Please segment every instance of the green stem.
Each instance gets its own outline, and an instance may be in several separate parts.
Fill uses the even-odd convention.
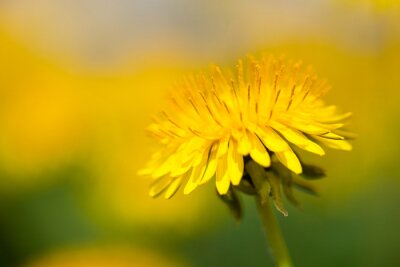
[[[252,180],[258,195],[256,199],[258,210],[261,217],[266,236],[274,258],[276,262],[278,267],[291,267],[293,266],[289,255],[288,250],[281,232],[278,221],[273,210],[271,201],[269,196],[271,188],[266,175],[265,169],[253,161],[249,161],[245,167]]]
[[[258,197],[256,200],[259,213],[261,217],[266,236],[271,249],[273,255],[276,261],[278,267],[291,267],[293,266],[289,255],[287,247],[281,232],[279,224],[271,204],[269,202],[271,201],[265,201],[262,203]]]

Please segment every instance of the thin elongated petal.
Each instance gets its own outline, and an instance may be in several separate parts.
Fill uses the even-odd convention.
[[[250,134],[249,137],[251,141],[252,145],[252,149],[251,150],[250,155],[254,161],[255,161],[259,164],[264,167],[268,167],[271,165],[271,161],[270,156],[266,149],[262,143],[256,135]]]
[[[142,168],[144,169],[140,169],[137,173],[138,176],[148,176],[152,174],[153,170],[152,168]]]
[[[150,160],[146,165],[146,167],[140,170],[139,170],[137,174],[140,176],[151,176],[152,173],[157,166],[162,163],[162,157],[161,159],[162,153],[160,152],[158,152],[153,154]]]
[[[177,155],[173,154],[168,158],[154,170],[152,174],[152,178],[156,179],[166,175],[176,166],[175,164],[176,156]]]
[[[194,158],[190,158],[180,164],[177,164],[173,170],[171,171],[170,176],[173,177],[177,177],[182,175],[187,172],[195,165],[194,162]]]
[[[335,133],[345,138],[346,139],[354,139],[358,136],[354,133],[350,132],[343,129],[337,129],[336,128]]]
[[[228,171],[227,162],[227,156],[224,156],[220,158],[219,157],[218,161],[216,173],[216,185],[218,193],[222,195],[227,193],[229,189],[230,185],[230,179]]]
[[[321,137],[315,136],[314,138],[318,141],[329,147],[336,149],[348,151],[352,150],[352,145],[348,142],[345,140],[337,140],[329,139]]]
[[[293,151],[291,149],[283,152],[276,152],[276,155],[279,161],[289,169],[294,172],[294,173],[299,174],[302,172],[302,168],[301,164],[299,160]]]
[[[164,194],[165,199],[169,199],[173,197],[179,189],[182,183],[182,177],[177,177],[179,178],[175,178],[175,179],[169,186],[165,192],[165,196]]]
[[[315,124],[319,126],[320,127],[328,129],[330,131],[334,130],[339,129],[345,126],[345,124],[341,123],[322,123],[316,122]]]
[[[194,168],[191,175],[186,184],[184,189],[184,193],[185,195],[189,194],[195,189],[196,189],[199,184],[200,183],[198,183],[201,178],[201,171],[202,167],[200,166]]]
[[[322,137],[335,140],[344,140],[344,137],[341,136],[337,134],[330,132],[331,133],[327,133],[323,135],[320,136]]]
[[[249,138],[249,133],[246,131],[244,131],[237,140],[239,140],[238,143],[238,152],[241,154],[245,156],[249,154],[252,148],[252,146],[251,142]]]
[[[231,139],[229,143],[228,155],[227,157],[228,163],[228,167],[230,179],[233,185],[239,185],[240,182],[243,175],[243,174],[244,167],[243,156],[238,153],[237,145],[235,140]]]
[[[316,154],[320,155],[324,155],[325,153],[323,149],[317,144],[308,139],[305,135],[298,131],[294,129],[288,127],[282,124],[275,122],[272,127],[281,133],[283,137],[292,143],[303,149]]]
[[[193,157],[193,154],[188,152],[187,150],[182,150],[182,153],[177,153],[183,148],[181,147],[187,146],[187,143],[185,143],[179,147],[177,146],[171,146],[164,151],[163,155],[159,156],[159,158],[154,164],[154,169],[151,175],[153,177],[152,178],[156,179],[168,174],[178,166],[180,166],[181,161],[179,160],[182,156],[182,154],[186,156],[186,159],[189,159]]]
[[[206,151],[206,149],[198,149],[198,150],[191,152],[187,154],[183,154],[178,158],[176,158],[175,162],[175,166],[171,171],[170,176],[173,177],[177,177],[182,175],[188,171],[193,167],[198,166],[201,162],[203,155],[202,150]],[[181,156],[183,155],[187,156],[185,157]]]
[[[184,194],[188,194],[192,192],[193,190],[197,188],[197,187],[200,183],[206,169],[209,156],[209,155],[208,151],[207,153],[204,153],[203,158],[201,162],[198,166],[194,167],[191,175],[184,189]]]
[[[155,197],[159,195],[172,183],[172,179],[170,177],[166,176],[159,179],[153,183],[150,189],[149,194],[150,197]]]
[[[324,134],[330,132],[330,130],[314,123],[312,121],[298,120],[292,120],[288,121],[282,121],[282,123],[288,125],[301,131],[305,133],[315,135],[319,135]]]
[[[262,143],[270,150],[275,152],[279,152],[288,150],[289,146],[286,141],[279,136],[272,128],[266,127],[258,127],[256,131],[257,136],[261,139]]]
[[[324,118],[319,117],[318,120],[319,121],[323,123],[334,123],[345,120],[350,117],[352,116],[352,114],[351,112],[347,112],[347,113],[336,115],[331,115],[322,117]]]
[[[217,156],[218,158],[226,154],[228,150],[229,138],[225,138],[223,139],[218,142],[217,149]]]
[[[200,183],[203,184],[209,181],[215,175],[217,167],[218,160],[217,155],[217,148],[214,146],[212,146],[209,155],[207,165],[205,172]]]

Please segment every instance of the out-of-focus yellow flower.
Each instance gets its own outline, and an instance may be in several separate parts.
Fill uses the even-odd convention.
[[[191,231],[197,227],[192,227],[198,221],[207,202],[201,193],[189,202],[176,201],[154,205],[153,200],[148,200],[146,180],[139,181],[136,172],[144,162],[143,156],[150,144],[142,130],[150,121],[143,115],[155,112],[159,102],[153,99],[160,99],[164,92],[165,84],[169,84],[180,75],[180,71],[154,62],[154,67],[132,71],[131,66],[121,66],[100,72],[82,66],[79,73],[70,71],[62,58],[50,58],[28,47],[27,41],[17,40],[0,26],[0,103],[0,165],[1,171],[8,174],[0,180],[0,191],[41,184],[52,176],[47,173],[70,164],[81,164],[90,174],[88,180],[92,177],[89,197],[94,203],[95,209],[100,206],[99,214],[119,223],[130,225],[149,225],[154,222],[154,227],[161,225],[178,226],[184,231]]]
[[[87,248],[85,249],[79,249],[62,251],[45,256],[34,261],[24,265],[26,267],[108,267],[112,266],[119,267],[179,267],[186,266],[186,264],[170,259],[153,252],[144,250],[114,249]]]
[[[320,98],[329,88],[324,81],[319,80],[311,68],[304,70],[299,63],[293,63],[271,57],[264,57],[260,60],[250,59],[244,63],[239,61],[236,75],[231,71],[224,74],[220,68],[215,67],[210,76],[202,75],[189,78],[180,84],[170,98],[171,105],[156,118],[149,128],[150,133],[164,146],[162,151],[155,153],[147,168],[140,172],[155,179],[150,191],[151,197],[164,193],[166,198],[171,198],[184,183],[184,193],[189,194],[198,186],[207,182],[215,176],[217,190],[222,195],[227,193],[231,184],[236,186],[240,184],[244,169],[244,157],[249,156],[262,167],[271,166],[271,157],[273,153],[281,163],[294,173],[299,174],[303,171],[297,155],[293,152],[290,143],[304,150],[320,155],[325,153],[319,143],[335,149],[350,150],[351,146],[345,139],[347,133],[342,130],[342,121],[351,115],[350,113],[338,114],[336,106],[327,106]]]
[[[45,57],[36,54],[19,42],[10,37],[4,29],[0,28],[0,91],[1,100],[0,115],[0,142],[1,146],[0,155],[2,170],[15,176],[41,172],[49,167],[55,167],[61,162],[69,162],[73,154],[81,148],[83,140],[87,134],[85,110],[81,108],[82,100],[78,93],[77,79]]]

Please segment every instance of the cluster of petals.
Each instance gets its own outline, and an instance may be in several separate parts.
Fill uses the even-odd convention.
[[[342,122],[352,114],[338,112],[336,106],[325,104],[321,97],[328,91],[329,87],[326,82],[318,78],[310,67],[304,68],[300,62],[291,62],[269,56],[265,56],[258,60],[250,57],[243,61],[238,61],[236,68],[224,71],[215,65],[208,74],[201,74],[186,78],[172,90],[167,107],[155,117],[148,130],[161,144],[161,149],[155,153],[147,166],[139,173],[151,176],[154,180],[150,192],[151,197],[163,194],[167,198],[172,197],[181,186],[186,195],[201,185],[215,178],[217,191],[222,195],[227,193],[231,185],[239,185],[243,176],[245,159],[250,158],[267,169],[271,164],[271,156],[275,157],[294,174],[302,173],[302,166],[293,148],[294,147],[319,155],[325,154],[323,146],[344,150],[351,150],[351,146],[345,139],[349,134],[342,128],[346,125]]]

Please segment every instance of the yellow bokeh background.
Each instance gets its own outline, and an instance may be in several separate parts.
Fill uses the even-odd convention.
[[[331,258],[322,253],[312,265],[313,250],[307,258],[293,252],[299,266],[378,266],[387,260],[387,264],[397,264],[400,260],[392,251],[395,245],[389,233],[398,220],[395,216],[392,223],[370,221],[358,236],[352,225],[359,225],[370,217],[367,213],[351,217],[348,210],[361,212],[374,202],[371,211],[377,218],[390,216],[395,212],[389,204],[398,201],[391,192],[398,189],[400,172],[397,162],[399,128],[400,10],[396,1],[350,1],[345,0],[265,2],[251,1],[214,2],[210,1],[188,3],[176,0],[167,5],[161,1],[130,3],[126,1],[105,4],[94,1],[45,1],[35,2],[20,0],[0,4],[0,217],[0,233],[5,233],[4,245],[0,244],[0,263],[33,266],[181,266],[181,260],[175,261],[161,255],[171,255],[172,259],[184,258],[185,266],[212,266],[259,266],[269,263],[263,260],[261,237],[253,209],[249,209],[243,228],[231,220],[228,212],[218,199],[212,185],[202,187],[189,196],[179,193],[171,200],[149,198],[147,192],[150,181],[137,175],[156,145],[145,133],[145,128],[162,105],[171,86],[185,75],[206,70],[210,64],[233,66],[236,60],[249,54],[271,53],[311,64],[319,75],[327,79],[333,88],[326,97],[327,101],[353,113],[349,127],[357,135],[350,153],[329,150],[325,158],[304,154],[305,162],[318,164],[326,169],[329,178],[316,182],[321,192],[319,200],[302,197],[306,204],[303,213],[294,212],[282,226],[288,230],[308,220],[310,229],[328,217],[333,238],[345,232],[349,237],[337,243],[350,245],[343,254],[330,247],[330,240],[326,239],[325,247],[333,250]],[[373,231],[368,242],[387,245],[386,253],[376,249],[377,261],[355,256],[361,248],[360,236]],[[53,222],[49,219],[55,211],[81,223]],[[292,250],[305,239],[304,235],[292,233]],[[95,245],[88,248],[80,238],[95,232],[89,241]],[[314,222],[307,216],[317,216]],[[78,249],[66,249],[69,244]],[[119,248],[128,243],[126,250]],[[304,249],[314,245],[311,241]],[[388,232],[379,232],[386,227]]]

